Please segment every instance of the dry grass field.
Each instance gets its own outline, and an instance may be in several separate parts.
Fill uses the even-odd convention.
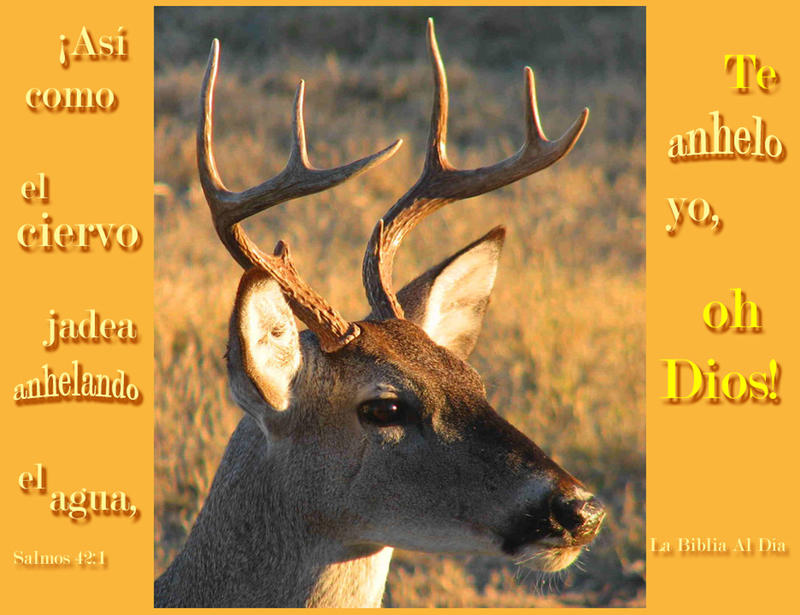
[[[216,238],[197,178],[194,141],[199,88],[211,39],[218,36],[222,46],[221,78],[217,89],[216,158],[226,184],[235,190],[254,185],[282,169],[288,152],[292,97],[299,78],[306,79],[306,119],[312,163],[325,167],[367,155],[401,136],[406,143],[391,161],[333,190],[274,208],[246,224],[251,235],[269,250],[280,237],[289,240],[299,272],[348,318],[358,319],[368,312],[359,276],[363,250],[376,219],[415,181],[421,167],[433,86],[424,40],[425,17],[433,15],[449,79],[451,102],[449,157],[460,167],[490,164],[512,153],[522,140],[523,65],[535,68],[542,122],[550,137],[559,136],[586,105],[591,111],[588,127],[574,151],[556,166],[492,194],[447,206],[414,230],[399,251],[395,277],[398,286],[500,223],[509,231],[485,325],[471,363],[483,377],[493,406],[603,499],[610,514],[593,547],[568,572],[541,577],[502,560],[396,552],[389,576],[385,606],[423,607],[636,606],[644,605],[645,449],[644,384],[645,321],[644,260],[644,9],[156,9],[155,91],[156,268],[155,275],[156,350],[155,571],[158,575],[176,554],[202,504],[227,441],[242,413],[227,396],[224,363],[228,317],[241,271]]]

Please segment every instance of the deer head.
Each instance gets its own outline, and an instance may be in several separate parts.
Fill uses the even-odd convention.
[[[497,414],[488,402],[480,377],[465,361],[475,345],[493,284],[505,232],[500,226],[394,293],[392,285],[393,257],[406,234],[428,214],[448,203],[489,192],[547,167],[567,154],[580,136],[589,114],[586,109],[560,140],[548,141],[540,128],[532,71],[526,68],[526,139],[518,153],[492,166],[468,170],[454,169],[446,156],[447,83],[432,24],[428,23],[428,45],[434,69],[435,95],[426,161],[418,182],[376,223],[363,260],[363,284],[373,313],[358,323],[346,320],[298,275],[286,244],[279,241],[272,255],[259,250],[240,226],[241,221],[276,204],[330,188],[386,160],[402,145],[400,141],[373,155],[334,169],[317,170],[308,161],[303,116],[303,82],[297,89],[294,108],[294,141],[285,170],[258,186],[238,193],[227,191],[219,177],[212,152],[213,91],[218,69],[219,45],[215,40],[204,79],[201,120],[197,138],[200,178],[220,240],[244,269],[230,323],[228,370],[233,396],[260,428],[280,469],[280,480],[296,500],[297,522],[358,551],[395,547],[426,551],[507,555],[547,572],[568,566],[597,533],[605,514],[602,507],[580,482],[556,464],[529,439]],[[309,328],[298,334],[295,317]]]

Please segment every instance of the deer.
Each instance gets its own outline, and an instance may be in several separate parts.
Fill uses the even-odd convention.
[[[219,63],[220,43],[214,39],[202,86],[196,153],[200,179],[219,240],[245,271],[240,280],[229,325],[227,365],[230,393],[245,413],[229,441],[206,500],[181,551],[154,585],[156,607],[381,607],[393,548],[453,554],[482,554],[510,558],[535,570],[553,572],[569,566],[598,533],[606,512],[597,497],[490,406],[480,375],[465,362],[476,344],[495,279],[506,230],[499,226],[394,292],[392,278],[394,257],[404,237],[427,215],[449,203],[487,193],[552,165],[572,150],[589,118],[586,108],[560,139],[548,141],[541,129],[532,70],[526,67],[526,137],[519,152],[489,167],[464,170],[451,166],[446,153],[448,98],[446,76],[431,19],[426,40],[434,74],[434,103],[425,163],[418,181],[376,223],[363,258],[362,282],[372,312],[362,321],[348,321],[300,277],[283,240],[268,255],[242,230],[241,221],[277,204],[331,188],[389,159],[401,145],[401,139],[375,154],[336,168],[319,170],[309,163],[303,115],[305,84],[301,81],[294,96],[292,149],[283,172],[243,192],[230,192],[219,177],[213,152],[213,98]],[[308,327],[299,333],[295,318]]]

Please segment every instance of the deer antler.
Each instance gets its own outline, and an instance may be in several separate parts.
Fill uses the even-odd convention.
[[[448,203],[486,193],[511,183],[549,166],[567,154],[577,141],[587,121],[588,113],[587,108],[560,139],[547,141],[541,126],[536,101],[533,72],[529,67],[525,68],[526,90],[526,139],[521,149],[515,154],[491,166],[467,170],[456,169],[449,163],[446,153],[446,139],[448,104],[447,82],[444,67],[435,37],[433,19],[428,19],[427,40],[434,71],[435,91],[432,117],[425,163],[417,183],[391,207],[375,227],[367,247],[363,263],[363,280],[369,302],[378,319],[403,318],[403,311],[392,289],[392,271],[395,254],[405,235],[416,226],[421,219]]]
[[[396,152],[403,141],[397,141],[382,151],[342,166],[323,170],[312,167],[308,159],[303,115],[304,83],[300,82],[295,95],[293,125],[294,137],[288,163],[279,174],[257,186],[241,192],[231,192],[226,189],[217,170],[213,153],[213,95],[218,72],[219,42],[214,39],[203,82],[201,96],[201,116],[197,133],[197,156],[200,179],[218,236],[235,260],[244,268],[256,267],[265,271],[278,283],[294,314],[316,334],[324,352],[334,352],[356,337],[360,331],[356,324],[347,321],[299,276],[291,260],[287,243],[279,241],[272,256],[262,252],[248,237],[239,222],[276,204],[318,192],[335,186],[386,160]]]

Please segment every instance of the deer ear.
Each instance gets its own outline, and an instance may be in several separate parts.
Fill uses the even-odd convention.
[[[473,350],[478,338],[496,276],[498,263],[505,236],[505,228],[501,226],[493,229],[487,234],[426,272],[408,284],[397,294],[407,318],[422,327],[433,341],[447,348],[461,358],[466,359]]]
[[[266,273],[257,269],[251,269],[245,273],[241,279],[230,324],[229,344],[227,356],[230,388],[238,404],[264,427],[270,411],[283,411],[289,404],[291,382],[301,363],[298,333],[294,316],[276,282]]]

